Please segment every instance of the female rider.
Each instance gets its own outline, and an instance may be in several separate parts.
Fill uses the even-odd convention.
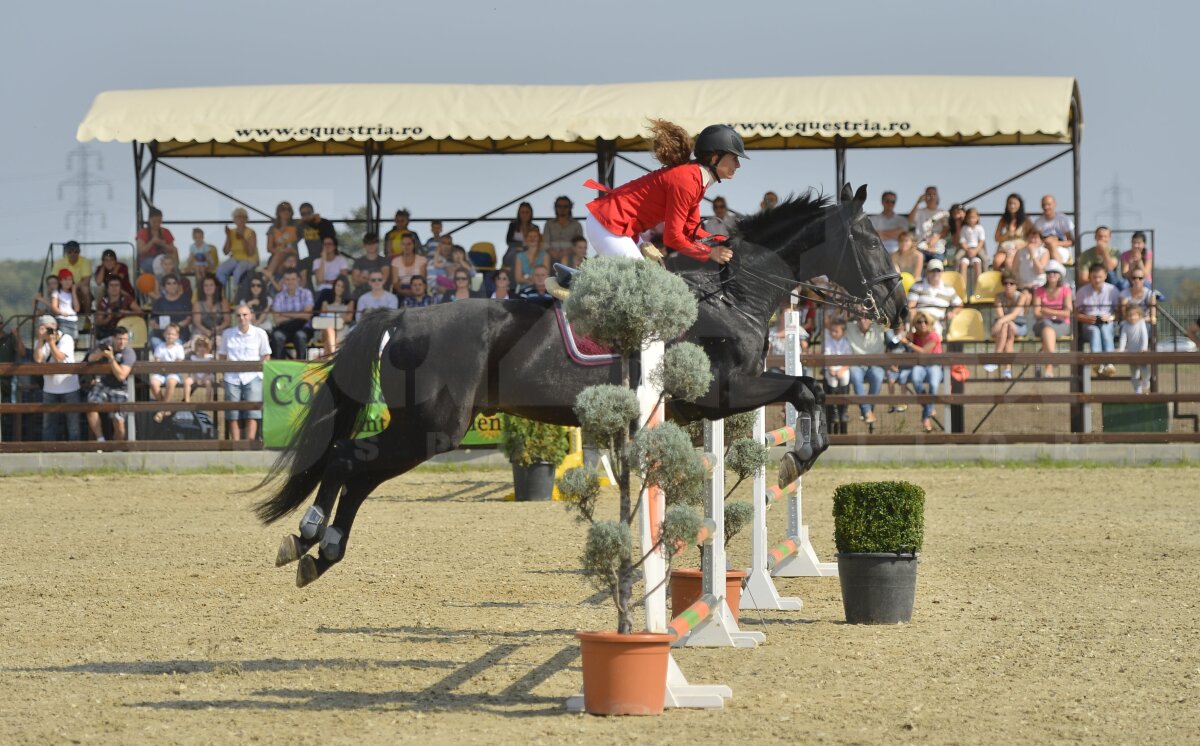
[[[732,128],[725,125],[710,125],[697,136],[694,146],[695,159],[690,158],[693,148],[687,133],[679,126],[664,120],[652,120],[651,127],[655,142],[655,156],[665,167],[612,190],[589,180],[585,185],[608,193],[587,204],[586,235],[598,254],[642,258],[637,241],[639,234],[660,224],[664,225],[663,243],[666,247],[699,261],[712,260],[724,265],[732,256],[732,251],[725,245],[709,246],[698,241],[711,236],[700,224],[700,205],[707,187],[713,183],[732,178],[746,156],[742,139]],[[717,244],[727,237],[714,235]]]

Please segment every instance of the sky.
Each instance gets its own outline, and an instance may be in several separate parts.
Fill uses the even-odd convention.
[[[1128,1],[957,3],[929,0],[919,3],[688,2],[498,2],[410,3],[216,0],[200,3],[117,1],[98,3],[19,3],[5,10],[10,32],[0,50],[0,97],[7,111],[0,124],[0,259],[44,257],[48,244],[78,237],[67,221],[78,197],[68,165],[78,127],[97,93],[112,89],[314,83],[438,83],[573,84],[805,75],[1036,75],[1076,77],[1084,113],[1082,227],[1152,228],[1159,266],[1200,266],[1192,232],[1197,150],[1191,131],[1200,119],[1200,99],[1196,95],[1198,4]],[[384,216],[404,205],[419,219],[478,215],[585,162],[584,155],[391,157],[384,163]],[[907,210],[927,184],[938,185],[944,205],[976,194],[1056,153],[1062,145],[1025,148],[907,149],[849,152],[848,181],[868,184],[873,206],[884,189],[897,191],[900,209]],[[279,200],[311,201],[325,217],[342,218],[364,202],[361,158],[176,160],[176,165],[269,213]],[[718,187],[734,211],[754,211],[765,191],[834,190],[834,157],[832,151],[755,153],[734,179]],[[92,143],[92,201],[91,240],[130,240],[134,230],[134,184],[130,144]],[[160,168],[156,200],[171,220],[226,220],[234,204]],[[983,212],[999,212],[1008,191],[1020,192],[1034,211],[1042,193],[1057,194],[1060,210],[1072,212],[1069,156],[977,202]],[[571,195],[580,216],[591,168],[531,197],[538,216],[547,216],[557,194]],[[488,239],[502,245],[504,224],[467,228],[459,243]],[[617,164],[618,184],[640,174],[629,165]]]

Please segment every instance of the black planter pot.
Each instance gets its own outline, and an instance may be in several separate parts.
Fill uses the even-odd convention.
[[[838,553],[837,558],[846,622],[854,624],[892,624],[910,621],[915,595],[918,559],[917,555],[900,555],[893,553]]]
[[[515,496],[516,501],[547,501],[552,500],[555,477],[555,465],[547,462],[538,462],[524,468],[518,464],[513,464],[513,477]]]

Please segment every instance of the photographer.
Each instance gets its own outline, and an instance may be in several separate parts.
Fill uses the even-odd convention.
[[[20,335],[15,329],[11,331],[7,328],[6,319],[0,313],[0,363],[11,363],[24,362],[27,351]],[[14,376],[0,376],[0,403],[15,403]],[[12,415],[6,414],[0,417],[0,438],[7,440],[11,439]]]
[[[74,337],[59,331],[57,322],[53,316],[43,315],[37,321],[36,333],[37,341],[33,356],[35,363],[74,364]],[[74,374],[44,375],[43,404],[77,404],[81,402],[79,377]],[[65,417],[67,436],[70,441],[81,440],[81,434],[78,411],[61,414],[45,412],[43,416],[43,440],[54,441],[59,439],[58,423],[61,417]]]
[[[102,340],[96,348],[86,358],[88,362],[108,362],[109,371],[96,379],[88,393],[87,400],[91,403],[124,403],[128,401],[127,387],[126,383],[136,359],[134,351],[128,347],[130,333],[123,327],[118,327],[110,339]],[[125,412],[116,411],[110,414],[112,422],[114,440],[126,440]],[[91,411],[86,414],[90,431],[99,443],[104,441],[103,430],[99,412]]]

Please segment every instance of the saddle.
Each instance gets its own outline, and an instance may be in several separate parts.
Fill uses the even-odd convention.
[[[549,293],[558,300],[565,302],[569,297],[570,293],[569,289],[572,277],[580,271],[556,262],[553,266],[554,276],[547,278],[546,287]],[[643,243],[639,247],[645,259],[663,264],[664,258],[660,250],[651,243]]]

